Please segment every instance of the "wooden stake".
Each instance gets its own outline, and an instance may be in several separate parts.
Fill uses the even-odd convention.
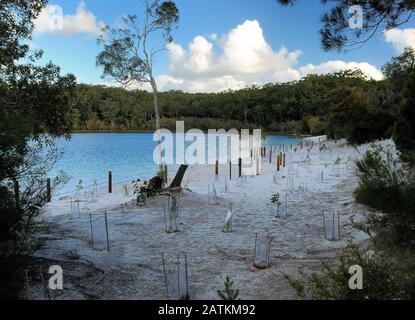
[[[93,232],[92,217],[92,213],[90,212],[90,221],[91,237],[91,245],[93,249],[94,247],[94,241]]]
[[[105,222],[106,231],[107,243],[107,248],[108,252],[110,251],[109,238],[108,228],[107,215],[107,211],[104,212]]]
[[[51,179],[49,178],[47,178],[47,201],[48,203],[51,202]]]
[[[108,192],[111,193],[112,193],[112,171],[109,171],[108,176]]]
[[[215,175],[218,176],[219,176],[219,162],[220,161],[216,160],[215,169]]]
[[[239,175],[239,179],[242,175],[242,160],[240,157],[238,163]]]
[[[229,175],[231,181],[232,179],[232,161],[230,161],[229,164]]]
[[[277,171],[280,171],[280,154],[278,154],[277,159]]]
[[[168,179],[168,167],[166,164],[164,167],[164,181],[167,185]]]
[[[286,155],[287,154],[283,153],[283,166],[285,169],[286,165]]]

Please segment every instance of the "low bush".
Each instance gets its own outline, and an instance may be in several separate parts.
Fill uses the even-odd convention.
[[[357,245],[349,244],[341,253],[336,262],[331,262],[327,260],[322,261],[321,268],[321,273],[313,273],[306,276],[302,271],[300,274],[302,279],[293,279],[287,275],[284,275],[296,292],[299,297],[303,299],[322,300],[380,300],[403,299],[410,298],[412,293],[410,289],[410,282],[415,282],[415,278],[408,272],[404,270],[397,260],[377,251],[359,248]],[[349,272],[349,268],[355,265],[361,266],[363,272],[363,290],[352,290],[349,286],[349,281],[352,276]]]
[[[368,206],[374,209],[381,211],[382,213],[375,215],[368,221],[370,226],[377,232],[386,231],[392,231],[393,236],[398,242],[405,243],[411,243],[415,238],[415,184],[408,170],[396,157],[393,146],[383,146],[379,144],[372,144],[371,148],[367,151],[362,160],[357,161],[359,180],[359,185],[355,192],[355,197],[357,202]]]

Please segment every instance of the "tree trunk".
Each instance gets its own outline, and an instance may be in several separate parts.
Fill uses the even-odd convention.
[[[151,84],[153,92],[153,102],[155,114],[156,130],[160,130],[160,116],[158,102],[158,91],[157,84],[152,75],[151,77]]]
[[[159,167],[160,171],[164,169],[164,165],[162,157],[162,151],[160,146],[161,142],[161,139],[159,131],[160,129],[160,116],[158,102],[158,93],[157,84],[153,76],[151,74],[150,76],[151,84],[153,92],[153,100],[155,116],[155,128],[157,133],[156,142],[156,147],[158,152]]]

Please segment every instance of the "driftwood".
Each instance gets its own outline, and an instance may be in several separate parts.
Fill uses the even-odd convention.
[[[180,188],[183,179],[188,167],[188,165],[181,165],[178,170],[175,177],[172,182],[169,188],[169,189],[176,188]]]

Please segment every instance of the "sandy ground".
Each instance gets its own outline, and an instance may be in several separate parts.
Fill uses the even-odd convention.
[[[295,293],[285,279],[281,272],[297,277],[299,268],[309,271],[318,271],[320,258],[333,258],[349,240],[360,242],[366,240],[366,235],[352,228],[351,220],[360,221],[366,210],[353,202],[353,192],[357,184],[354,162],[367,148],[366,144],[357,150],[342,143],[326,142],[324,151],[317,143],[313,148],[287,151],[287,166],[276,174],[276,152],[270,165],[268,156],[262,160],[262,170],[260,175],[237,180],[238,168],[233,166],[233,181],[228,181],[229,193],[225,193],[225,177],[229,180],[229,170],[227,166],[220,166],[218,179],[214,175],[214,167],[209,165],[192,167],[188,170],[184,182],[187,189],[181,193],[178,226],[179,232],[169,234],[165,232],[164,212],[163,207],[166,197],[162,195],[149,199],[144,207],[135,206],[131,185],[129,195],[125,194],[123,186],[115,186],[112,195],[100,189],[96,201],[80,205],[80,217],[71,213],[70,197],[58,199],[47,205],[43,219],[44,230],[35,236],[45,242],[36,255],[36,263],[41,264],[47,281],[49,265],[56,264],[63,268],[64,289],[50,292],[52,299],[167,299],[162,260],[162,251],[169,261],[174,260],[177,254],[183,252],[187,253],[190,299],[218,299],[217,290],[223,289],[226,276],[230,276],[242,299],[296,299]],[[253,266],[256,233],[263,235],[269,232],[272,237],[270,260],[271,268],[257,271]],[[342,238],[339,242],[324,239],[322,211],[328,213],[339,212]],[[283,200],[288,199],[288,217],[277,218],[275,207],[269,200],[277,191]],[[35,275],[31,276],[29,295],[31,299],[44,299],[44,288]],[[232,201],[235,214],[232,233],[222,233],[227,207]],[[218,196],[218,205],[208,205],[208,184],[214,182]],[[107,211],[110,251],[108,252],[105,237],[103,211]],[[90,212],[92,216],[95,236],[95,249],[91,245]],[[300,186],[307,191],[300,192]]]

